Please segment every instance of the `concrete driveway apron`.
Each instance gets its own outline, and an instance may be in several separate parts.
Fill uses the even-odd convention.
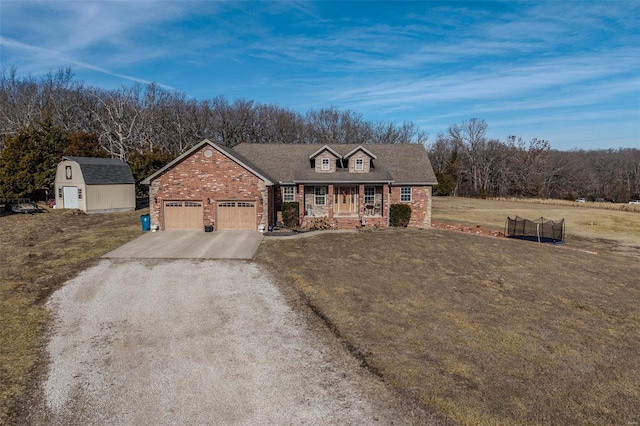
[[[103,258],[148,259],[252,259],[263,238],[263,234],[251,231],[221,231],[208,233],[201,231],[163,231],[161,232],[148,232],[134,240],[102,256]]]

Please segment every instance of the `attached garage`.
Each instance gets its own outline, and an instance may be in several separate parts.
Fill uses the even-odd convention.
[[[146,179],[141,182],[149,186],[150,213],[151,225],[155,225],[162,230],[196,230],[203,231],[211,229],[217,231],[236,230],[257,231],[262,228],[267,228],[271,208],[269,193],[272,192],[273,181],[232,150],[205,140],[178,157]]]
[[[240,201],[226,201],[224,202],[218,202],[216,215],[217,217],[217,230],[256,230],[256,202]]]
[[[164,204],[165,230],[199,230],[203,229],[203,203],[199,201],[185,201],[165,201]]]

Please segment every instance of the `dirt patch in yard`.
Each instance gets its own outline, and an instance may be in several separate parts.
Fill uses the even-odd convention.
[[[450,224],[437,222],[433,222],[432,227],[436,229],[441,229],[478,235],[497,237],[504,237],[504,232],[491,229],[485,228],[479,225],[474,226],[476,227],[465,226],[458,224]]]

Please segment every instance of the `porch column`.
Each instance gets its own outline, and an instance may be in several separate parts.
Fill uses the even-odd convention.
[[[358,215],[360,218],[364,217],[365,212],[364,199],[364,184],[359,184],[358,195]]]
[[[296,200],[298,201],[299,205],[299,222],[301,225],[305,215],[305,189],[304,184],[299,184],[297,188],[298,191],[296,195]]]
[[[329,183],[327,192],[328,202],[328,220],[333,220],[334,216],[334,185]]]
[[[390,224],[389,220],[390,198],[390,188],[389,184],[385,184],[383,185],[382,202],[382,209],[381,213],[386,219],[386,226],[388,227]]]

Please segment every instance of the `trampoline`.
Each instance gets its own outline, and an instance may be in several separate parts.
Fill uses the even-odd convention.
[[[564,244],[564,238],[565,226],[564,219],[557,221],[546,219],[542,217],[534,221],[516,216],[515,218],[508,217],[505,226],[505,237],[512,238],[543,243]]]

